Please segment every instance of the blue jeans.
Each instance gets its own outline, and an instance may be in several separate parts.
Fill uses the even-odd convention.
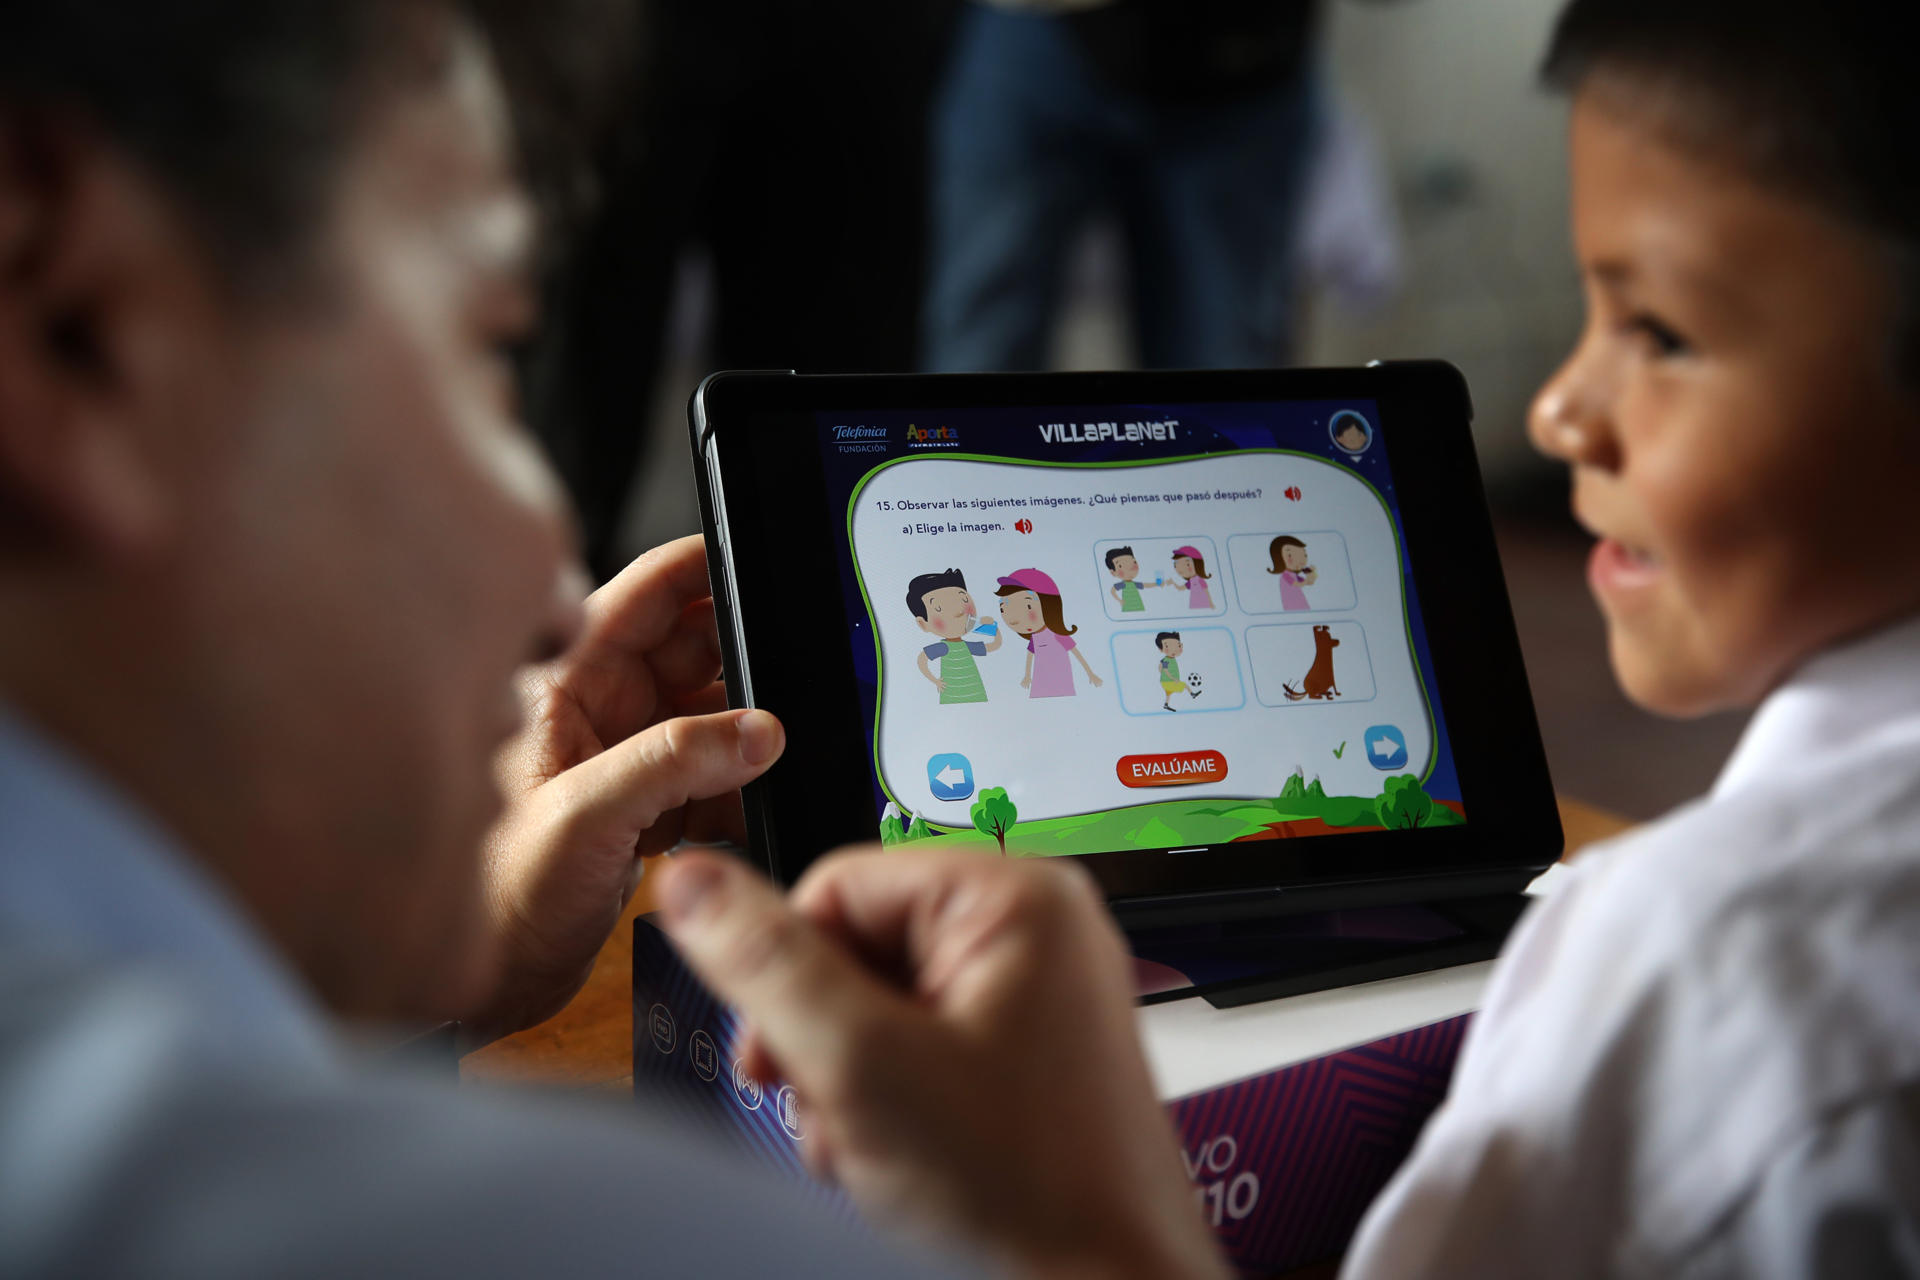
[[[968,5],[933,120],[932,236],[923,364],[936,372],[1043,368],[1060,302],[1069,251],[1088,222],[1104,213],[1119,221],[1127,247],[1135,327],[1142,363],[1149,367],[1258,367],[1284,363],[1290,358],[1294,229],[1313,135],[1308,77],[1226,103],[1170,107],[1118,92],[1102,82],[1062,20]]]

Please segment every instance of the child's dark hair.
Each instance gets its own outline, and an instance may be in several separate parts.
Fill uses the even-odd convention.
[[[1164,652],[1164,643],[1169,640],[1173,640],[1177,641],[1181,638],[1179,633],[1174,631],[1166,631],[1157,634],[1155,642],[1156,648]]]
[[[1114,570],[1117,558],[1121,556],[1133,556],[1134,552],[1132,546],[1123,546],[1110,549],[1105,553],[1105,564],[1109,571]]]
[[[1920,187],[1908,162],[1920,132],[1920,97],[1914,91],[1911,49],[1894,32],[1890,17],[1898,9],[1875,0],[1684,0],[1571,0],[1559,17],[1541,73],[1550,86],[1571,93],[1597,73],[1615,83],[1623,103],[1642,104],[1676,144],[1719,158],[1756,180],[1839,216],[1885,242],[1898,308],[1890,352],[1895,372],[1910,389],[1920,390]]]
[[[918,575],[910,581],[907,591],[907,606],[915,617],[924,620],[928,617],[924,596],[932,591],[953,587],[965,590],[966,586],[963,575],[959,570],[951,568],[943,572]]]

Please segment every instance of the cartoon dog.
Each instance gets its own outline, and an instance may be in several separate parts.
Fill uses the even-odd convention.
[[[1336,684],[1333,668],[1333,649],[1342,643],[1331,635],[1328,625],[1315,625],[1313,629],[1315,652],[1313,663],[1301,682],[1301,688],[1296,690],[1292,684],[1282,683],[1284,696],[1291,701],[1307,699],[1331,699],[1341,696]]]

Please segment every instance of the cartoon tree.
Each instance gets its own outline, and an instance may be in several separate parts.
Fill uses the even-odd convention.
[[[1303,769],[1297,766],[1295,771],[1289,776],[1282,789],[1280,799],[1284,801],[1293,801],[1302,799],[1307,795]]]
[[[1384,792],[1376,801],[1376,812],[1382,825],[1390,829],[1404,830],[1417,828],[1425,823],[1433,808],[1433,800],[1424,792],[1417,775],[1405,774],[1386,779]]]
[[[905,835],[906,839],[910,841],[926,838],[933,834],[931,827],[923,815],[914,815]]]
[[[1003,855],[1006,855],[1006,835],[1017,820],[1017,808],[1008,795],[1006,789],[996,787],[982,790],[971,810],[971,819],[976,829],[995,838]]]
[[[1316,775],[1306,789],[1305,795],[1307,799],[1320,800],[1326,799],[1326,795],[1320,778]]]

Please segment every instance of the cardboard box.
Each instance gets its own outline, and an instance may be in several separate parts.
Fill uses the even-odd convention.
[[[1196,1198],[1234,1261],[1246,1272],[1265,1275],[1335,1256],[1345,1248],[1366,1207],[1396,1169],[1444,1093],[1470,1016],[1492,966],[1485,962],[1222,1011],[1195,997],[1140,1009],[1140,1025],[1159,1091],[1174,1119]],[[634,922],[634,1090],[716,1123],[758,1156],[804,1178],[797,1145],[805,1141],[787,1088],[766,1092],[742,1074],[731,1051],[737,1019],[693,978],[649,918]]]

